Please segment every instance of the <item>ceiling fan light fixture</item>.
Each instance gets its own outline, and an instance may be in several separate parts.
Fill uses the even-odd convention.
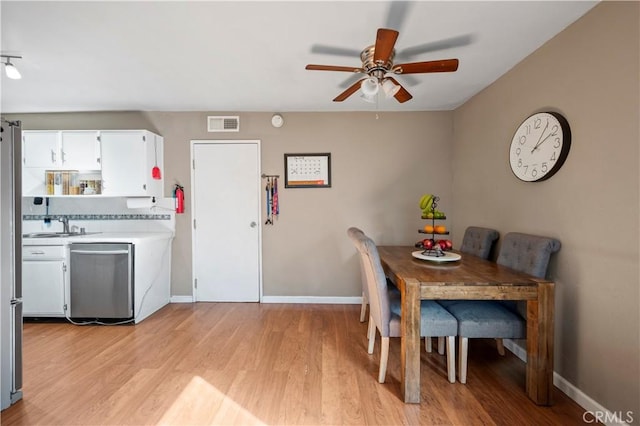
[[[387,98],[393,97],[396,93],[397,94],[400,89],[400,85],[397,85],[394,83],[389,79],[384,79],[382,83],[382,87],[385,94]]]
[[[374,97],[378,93],[379,89],[378,79],[370,77],[363,80],[361,84],[361,88],[364,95],[368,97]]]
[[[377,99],[377,96],[375,95],[367,95],[363,93],[363,94],[359,97],[366,102],[371,103],[376,103]]]
[[[4,62],[5,68],[5,73],[8,78],[13,79],[20,79],[21,75],[17,68],[11,63],[10,58],[21,58],[21,56],[1,55],[0,54],[1,57],[6,59],[6,62]]]

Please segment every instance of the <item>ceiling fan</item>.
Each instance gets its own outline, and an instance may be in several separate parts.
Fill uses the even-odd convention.
[[[365,99],[370,99],[377,94],[380,86],[389,96],[393,95],[399,103],[404,103],[413,97],[392,75],[443,72],[453,72],[457,70],[459,63],[458,59],[448,59],[432,61],[397,64],[392,63],[396,52],[394,48],[399,32],[393,29],[381,28],[377,30],[376,44],[366,47],[360,54],[362,67],[355,67],[308,64],[305,69],[309,70],[349,72],[366,74],[367,75],[353,84],[335,98],[333,102],[342,102],[358,90],[362,89]]]

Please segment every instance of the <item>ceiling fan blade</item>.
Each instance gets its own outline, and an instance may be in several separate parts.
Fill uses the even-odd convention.
[[[334,102],[342,102],[358,90],[360,89],[361,84],[361,80],[359,80],[352,85],[343,92],[333,99]]]
[[[318,65],[310,64],[305,67],[306,70],[333,71],[338,71],[349,72],[360,73],[365,71],[362,68],[354,67],[341,66],[323,65]]]
[[[412,5],[412,3],[408,1],[391,1],[390,4],[387,16],[386,27],[391,29],[400,30]]]
[[[315,44],[311,46],[311,53],[332,55],[352,57],[359,58],[361,52],[360,50],[338,47]]]
[[[355,81],[359,80],[363,77],[355,72],[354,74],[350,75],[341,82],[338,86],[340,88],[344,89],[352,85]]]
[[[384,63],[388,62],[395,45],[397,38],[399,34],[398,31],[390,29],[380,28],[377,32],[377,34],[374,55],[374,62],[380,62]]]
[[[441,60],[433,61],[398,64],[394,66],[392,71],[399,74],[427,73],[444,72],[452,72],[457,70],[459,62],[458,59],[448,59],[446,60]]]
[[[400,88],[399,90],[394,96],[398,102],[403,103],[409,100],[413,97],[397,80],[391,77],[386,77],[390,80],[395,84],[401,87]]]
[[[462,47],[471,44],[474,40],[474,36],[469,34],[465,35],[457,36],[422,44],[404,49],[396,53],[395,60],[400,60],[421,54],[441,50],[458,47]]]
[[[398,74],[398,75],[405,86],[410,86],[412,87],[417,85],[421,83],[421,82],[422,81],[410,74]]]

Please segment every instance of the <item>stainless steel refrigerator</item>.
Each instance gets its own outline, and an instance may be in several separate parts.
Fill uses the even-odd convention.
[[[0,243],[0,355],[1,373],[0,382],[1,408],[4,409],[22,398],[22,333],[23,329],[22,314],[22,241],[21,158],[21,121],[10,121],[0,118],[1,125],[0,142]]]

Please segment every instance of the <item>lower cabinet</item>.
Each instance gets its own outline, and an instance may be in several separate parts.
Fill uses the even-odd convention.
[[[23,246],[22,290],[23,296],[23,317],[65,317],[65,303],[66,251],[65,246],[34,246]]]

